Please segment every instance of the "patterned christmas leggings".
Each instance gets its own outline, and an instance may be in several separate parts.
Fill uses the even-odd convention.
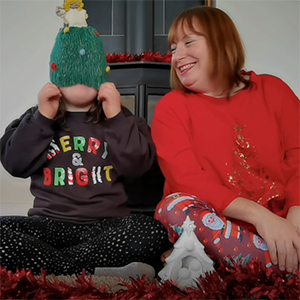
[[[155,267],[155,263],[160,261],[160,256],[169,244],[167,232],[159,222],[146,215],[137,214],[118,218],[104,218],[92,224],[84,225],[69,223],[38,216],[31,217],[19,216],[6,216],[0,218],[0,232],[1,236],[0,253],[0,266],[15,272],[17,268],[29,270],[38,275],[41,273],[41,269],[46,270],[47,274],[61,275],[81,274],[83,269],[89,274],[93,274],[96,267],[120,267],[135,261],[147,263]]]
[[[202,201],[191,195],[179,193],[175,193],[166,197],[157,206],[154,218],[161,222],[169,233],[169,240],[174,244],[183,231],[181,227],[187,216],[193,221],[196,226],[195,233],[200,242],[204,245],[206,253],[214,260],[224,259],[230,264],[229,256],[242,265],[246,263],[253,258],[257,258],[262,262],[265,267],[274,269],[277,273],[281,272],[277,266],[272,264],[266,243],[261,237],[231,222],[221,215],[217,215],[213,208]]]

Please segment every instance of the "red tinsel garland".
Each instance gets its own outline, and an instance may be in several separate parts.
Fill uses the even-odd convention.
[[[138,61],[151,62],[170,63],[171,62],[171,58],[172,54],[169,50],[165,55],[162,55],[158,52],[154,53],[155,52],[148,51],[138,55],[134,55],[126,53],[122,54],[114,54],[116,53],[110,54],[106,54],[106,59],[108,64],[113,63],[117,63],[134,62]]]
[[[109,299],[113,300],[120,299],[176,299],[180,300],[207,299],[300,299],[299,283],[300,279],[300,275],[299,271],[290,276],[286,276],[286,274],[278,275],[270,269],[265,269],[257,260],[253,260],[244,267],[239,266],[233,262],[234,267],[227,267],[221,262],[216,272],[211,274],[207,274],[205,278],[200,277],[199,282],[198,289],[191,288],[183,289],[178,288],[175,283],[168,281],[162,284],[155,280],[146,280],[144,277],[140,279],[131,279],[131,283],[129,284],[122,280],[123,284],[128,290],[120,290],[113,294],[105,285],[99,289],[95,287],[91,276],[87,280],[84,271],[81,276],[77,276],[73,284],[68,284],[56,281],[53,283],[48,282],[46,278],[46,272],[42,271],[40,279],[36,278],[31,271],[27,272],[24,270],[13,273],[5,269],[0,267],[1,285],[0,299],[92,299]]]

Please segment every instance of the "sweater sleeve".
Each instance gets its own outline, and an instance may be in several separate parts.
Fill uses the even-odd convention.
[[[217,211],[223,211],[238,195],[225,186],[216,181],[208,172],[204,171],[197,159],[190,141],[189,134],[189,118],[186,110],[183,104],[184,98],[177,100],[178,95],[172,98],[172,93],[162,98],[156,107],[154,118],[152,120],[152,137],[156,146],[158,162],[170,189],[169,193],[180,192],[187,193],[195,195],[200,199],[211,204]]]
[[[18,119],[13,121],[6,129],[4,134],[1,139],[0,143],[1,147],[1,161],[4,167],[12,176],[24,178],[30,177],[34,173],[47,161],[47,156],[49,145],[54,135],[54,123],[55,121],[48,119],[39,113],[37,107],[28,110]]]
[[[155,159],[155,147],[151,137],[150,129],[144,119],[135,117],[124,107],[122,107],[122,111],[116,116],[114,118],[108,119],[104,122],[104,133],[105,139],[109,147],[108,151],[113,157],[115,163],[115,167],[120,175],[126,178],[131,178],[138,177],[148,171],[153,164]]]
[[[286,204],[288,209],[292,206],[300,206],[300,131],[300,101],[288,86],[284,82],[279,79],[276,79],[276,84],[273,84],[271,88],[276,87],[278,95],[279,103],[277,111],[277,118],[280,130],[281,130],[282,142],[284,150],[284,156],[282,164],[282,170],[285,181]]]

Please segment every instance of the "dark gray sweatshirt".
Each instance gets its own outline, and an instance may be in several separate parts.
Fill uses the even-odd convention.
[[[112,217],[128,215],[129,211],[126,207],[127,198],[123,185],[123,179],[137,177],[149,170],[155,159],[155,149],[149,129],[144,119],[135,117],[125,108],[115,117],[104,121],[100,124],[86,123],[87,114],[83,112],[66,112],[66,122],[63,127],[59,126],[57,121],[45,118],[36,108],[28,110],[20,119],[11,122],[1,140],[1,161],[5,169],[13,176],[24,178],[31,177],[31,191],[34,196],[34,205],[28,212],[29,216],[38,215],[76,223],[91,223],[103,217]]]

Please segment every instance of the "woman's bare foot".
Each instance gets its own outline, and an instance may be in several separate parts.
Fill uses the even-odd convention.
[[[170,256],[174,249],[173,247],[163,253],[161,256],[161,261],[162,261],[164,266],[166,266],[166,261],[165,263],[166,258]]]

